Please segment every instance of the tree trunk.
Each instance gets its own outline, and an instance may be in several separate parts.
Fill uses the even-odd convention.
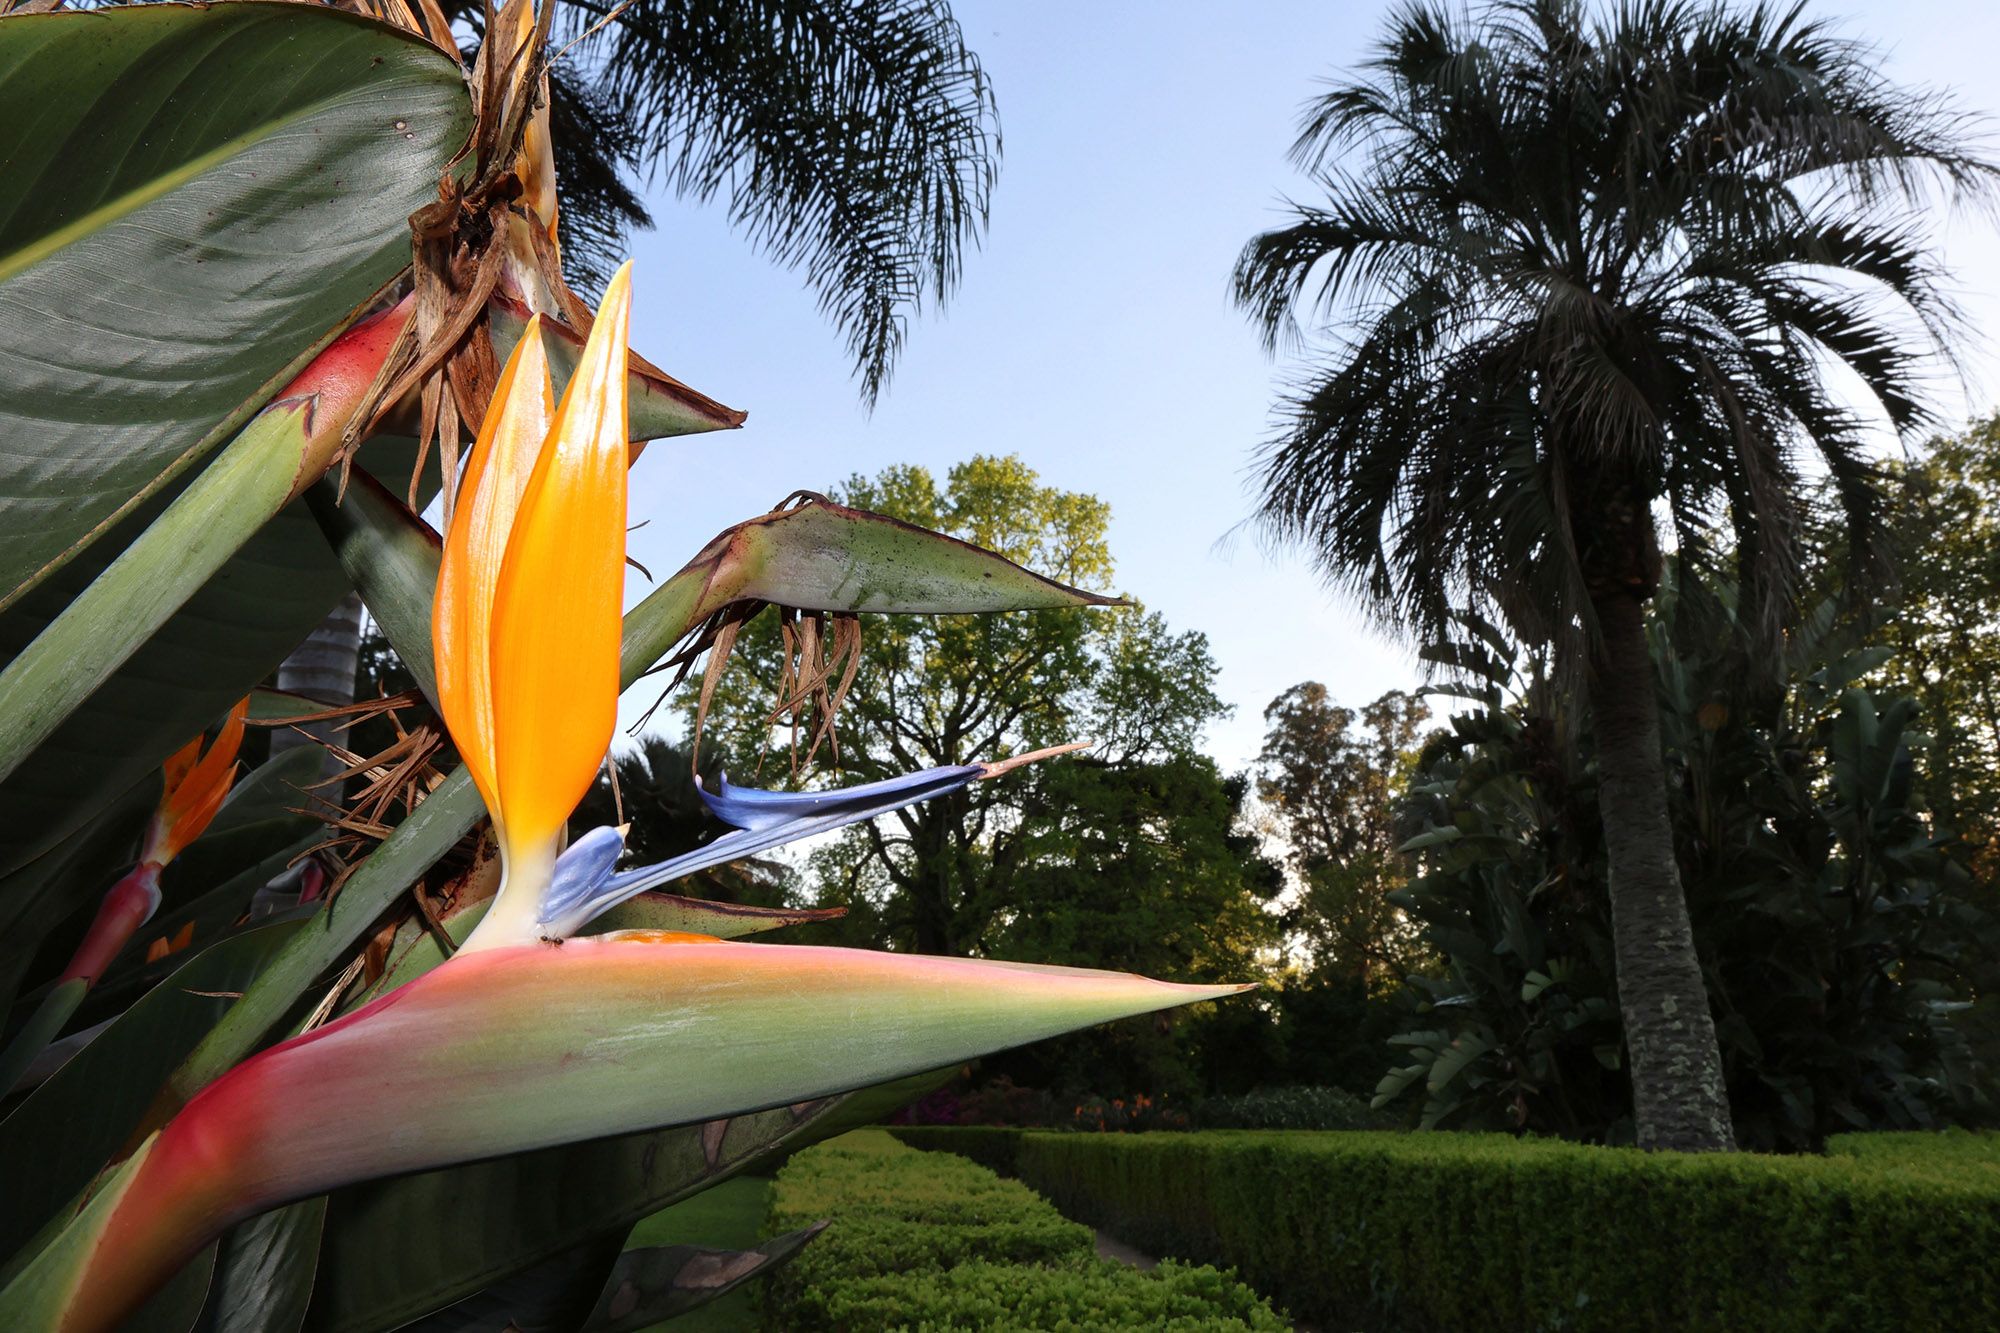
[[[1642,602],[1631,591],[1611,589],[1593,600],[1603,639],[1591,669],[1592,714],[1598,742],[1601,816],[1606,839],[1619,1004],[1629,1050],[1637,1140],[1640,1148],[1724,1152],[1734,1147],[1717,1039],[1676,862],[1667,803],[1653,668],[1647,644]]]
[[[919,855],[912,886],[914,951],[923,954],[946,955],[952,952],[952,879],[948,831],[936,811],[929,811],[921,821],[922,837],[918,844]]]
[[[354,702],[363,603],[357,594],[349,593],[279,668],[276,680],[278,689],[300,694],[330,707]],[[272,755],[312,742],[301,730],[322,742],[338,741],[331,722],[276,729],[271,736]],[[330,775],[340,767],[329,751],[322,766],[322,776]],[[337,804],[341,793],[321,788],[319,794]]]

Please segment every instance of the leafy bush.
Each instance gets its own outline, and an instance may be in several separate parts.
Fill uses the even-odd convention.
[[[1097,1330],[1162,1330],[1168,1333],[1239,1333],[1243,1330],[1284,1330],[1288,1328],[1253,1292],[1210,1267],[1185,1266],[1169,1261],[1150,1274],[1092,1259],[1024,1276],[1020,1267],[980,1261],[944,1270],[843,1282],[816,1304],[813,1324],[793,1323],[790,1311],[783,1328],[821,1327],[837,1329],[1031,1329],[1065,1333],[1087,1333]]]
[[[1194,1333],[1288,1328],[1256,1294],[1211,1268],[1164,1265],[1157,1273],[1143,1273],[1096,1259],[1092,1230],[1064,1218],[1030,1189],[954,1155],[913,1151],[880,1132],[860,1132],[800,1154],[778,1175],[766,1229],[776,1235],[831,1217],[833,1224],[774,1279],[765,1305],[771,1326],[788,1330],[858,1330],[904,1328],[1171,1329]],[[1011,1130],[913,1130],[896,1132],[992,1138],[1019,1134]]]
[[[1969,994],[1972,969],[1992,952],[1993,923],[1968,900],[1968,880],[1912,783],[1912,750],[1924,744],[1910,700],[1881,698],[1853,683],[1882,662],[1883,650],[1847,651],[1829,608],[1790,638],[1784,661],[1753,671],[1732,613],[1701,587],[1683,579],[1654,624],[1660,715],[1679,865],[1716,1022],[1738,1142],[1762,1150],[1816,1150],[1830,1134],[1867,1129],[1932,1129],[1989,1111],[1978,1062],[1950,1017]],[[1496,630],[1467,620],[1484,640],[1437,651],[1476,680],[1457,686],[1483,700],[1428,749],[1405,811],[1425,872],[1397,897],[1447,964],[1444,975],[1412,978],[1422,1014],[1396,1039],[1407,1058],[1381,1081],[1377,1104],[1418,1097],[1425,1126],[1523,1129],[1611,1143],[1631,1141],[1630,1097],[1612,963],[1606,859],[1589,725],[1564,716],[1566,702],[1547,679],[1513,676]]]
[[[1163,1097],[1156,1099],[1145,1094],[1107,1099],[1094,1095],[1085,1098],[1075,1104],[1070,1118],[1063,1127],[1090,1132],[1139,1132],[1165,1130],[1184,1130],[1190,1127],[1189,1115]]]
[[[1344,1089],[1333,1087],[1284,1087],[1261,1089],[1237,1097],[1213,1097],[1196,1105],[1192,1118],[1195,1129],[1277,1129],[1354,1130],[1391,1128],[1391,1118],[1371,1108],[1367,1102]]]
[[[1828,1157],[1853,1159],[1880,1169],[1960,1176],[1967,1172],[1993,1172],[1996,1184],[2000,1184],[2000,1134],[1953,1129],[1940,1132],[1905,1132],[1859,1133],[1835,1136],[1826,1144]]]
[[[1014,1175],[1019,1144],[1024,1132],[1019,1128],[983,1126],[945,1127],[937,1126],[895,1126],[889,1131],[895,1139],[912,1148],[958,1155],[1003,1175]]]
[[[1332,1327],[1425,1332],[1438,1329],[1697,1330],[1757,1329],[1762,1333],[2000,1327],[2000,1272],[1965,1259],[2000,1245],[2000,1138],[1959,1134],[1843,1136],[1831,1157],[1657,1154],[1506,1135],[1216,1132],[1178,1135],[1080,1135],[1028,1131],[1014,1136],[1018,1175],[1064,1209],[1157,1254],[1235,1266],[1249,1283],[1303,1317]],[[956,1147],[966,1131],[932,1130],[914,1141]]]
[[[896,1123],[918,1125],[983,1125],[1036,1127],[1053,1127],[1067,1120],[1066,1108],[1047,1090],[1019,1086],[1004,1074],[974,1089],[942,1088],[908,1107],[896,1117]]]

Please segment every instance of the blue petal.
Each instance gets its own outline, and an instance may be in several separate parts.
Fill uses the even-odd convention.
[[[742,830],[759,830],[857,805],[871,805],[886,797],[902,797],[895,804],[907,804],[911,798],[901,795],[939,781],[964,782],[983,770],[977,766],[951,766],[932,769],[854,787],[818,792],[780,792],[733,785],[722,773],[715,795],[697,786],[703,801],[715,816]]]
[[[740,827],[708,845],[662,863],[610,875],[593,895],[565,896],[558,906],[553,889],[541,919],[552,935],[570,935],[593,918],[640,893],[697,872],[762,852],[783,844],[833,830],[958,789],[987,771],[983,766],[970,765],[928,769],[902,777],[829,792],[781,793],[733,786],[724,780],[717,795],[702,794],[712,811]]]
[[[561,854],[552,870],[550,883],[543,895],[539,919],[546,922],[565,915],[601,891],[608,880],[624,845],[623,835],[618,828],[600,826],[583,835]]]

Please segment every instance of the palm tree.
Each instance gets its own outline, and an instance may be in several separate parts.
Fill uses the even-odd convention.
[[[551,67],[551,106],[565,263],[578,286],[595,289],[621,258],[626,233],[653,222],[633,183],[652,180],[691,204],[723,203],[731,220],[779,264],[800,270],[847,341],[865,399],[872,405],[888,381],[911,315],[947,300],[959,282],[963,250],[980,238],[997,169],[1000,139],[991,86],[944,0],[557,0],[554,50],[602,25]],[[444,11],[476,33],[484,13],[481,0],[447,0]]]
[[[1713,1025],[1673,855],[1643,614],[1659,580],[1663,520],[1685,559],[1732,575],[1761,632],[1775,633],[1790,615],[1811,472],[1825,472],[1860,578],[1875,564],[1880,498],[1868,448],[1885,424],[1906,437],[1927,427],[1927,380],[1948,369],[1956,322],[1918,224],[1934,193],[1989,198],[1995,170],[1976,155],[1964,117],[1942,97],[1890,85],[1875,56],[1787,6],[1628,0],[1598,18],[1574,0],[1511,0],[1470,12],[1427,1],[1400,10],[1363,75],[1311,103],[1293,154],[1327,196],[1248,244],[1234,273],[1235,293],[1275,348],[1311,320],[1339,328],[1328,359],[1282,407],[1278,432],[1261,457],[1259,520],[1273,538],[1308,548],[1324,575],[1424,642],[1440,641],[1454,605],[1498,610],[1529,640],[1547,644],[1594,712],[1620,986],[1640,1145],[1718,1151],[1732,1144]]]
[[[627,826],[624,860],[635,865],[655,864],[700,847],[729,829],[709,812],[698,791],[689,751],[650,733],[639,738],[637,749],[615,756],[617,788],[602,773],[570,821],[575,833],[622,822]],[[784,901],[784,865],[771,859],[754,857],[701,871],[669,887],[672,892],[717,901],[776,907]],[[719,764],[710,763],[701,774],[701,783],[711,792],[718,790]]]

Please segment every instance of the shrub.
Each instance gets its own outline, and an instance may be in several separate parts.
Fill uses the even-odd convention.
[[[2000,1185],[2000,1134],[1954,1129],[1936,1132],[1889,1132],[1844,1134],[1830,1138],[1826,1147],[1829,1157],[1851,1159],[1882,1170],[1960,1176],[1967,1172],[1992,1173],[1996,1185]]]
[[[1195,1129],[1289,1129],[1338,1130],[1386,1129],[1393,1127],[1394,1118],[1372,1109],[1368,1102],[1339,1087],[1283,1087],[1258,1090],[1236,1097],[1211,1097],[1197,1104],[1191,1117]]]
[[[842,1329],[1029,1329],[1076,1333],[1098,1330],[1161,1330],[1167,1333],[1240,1333],[1245,1329],[1279,1332],[1288,1328],[1253,1292],[1212,1268],[1163,1263],[1154,1273],[1139,1273],[1101,1260],[1076,1261],[1057,1269],[1036,1270],[1028,1280],[1020,1267],[983,1261],[951,1268],[841,1283],[816,1304],[813,1324],[786,1322],[784,1326]]]
[[[1187,1130],[1191,1121],[1185,1111],[1169,1103],[1165,1097],[1156,1099],[1145,1094],[1134,1095],[1109,1099],[1092,1095],[1074,1104],[1070,1117],[1061,1127],[1090,1132],[1141,1132],[1163,1130]]]
[[[831,1217],[833,1225],[774,1277],[765,1301],[770,1325],[789,1330],[953,1329],[978,1328],[1215,1330],[1282,1330],[1289,1327],[1255,1294],[1212,1268],[1171,1265],[1147,1274],[1098,1260],[1091,1229],[1068,1220],[1025,1186],[951,1154],[917,1152],[878,1132],[862,1132],[801,1153],[778,1176],[766,1227],[775,1234]],[[1020,1132],[913,1128],[896,1133],[996,1136]]]
[[[1970,1134],[1846,1136],[1829,1158],[1658,1154],[1500,1135],[1212,1132],[1178,1135],[1081,1135],[1029,1132],[1015,1139],[1017,1172],[1069,1214],[1093,1222],[1154,1253],[1235,1266],[1254,1287],[1308,1319],[1343,1328],[1420,1331],[1445,1329],[1758,1330],[1762,1333],[2000,1327],[2000,1274],[1966,1257],[1989,1254],[2000,1241],[2000,1139]],[[928,1142],[956,1142],[955,1131],[936,1131]]]
[[[1024,1131],[1015,1128],[980,1126],[969,1127],[895,1126],[889,1131],[895,1139],[912,1148],[948,1153],[967,1158],[995,1172],[1006,1175],[1015,1175],[1018,1146]]]
[[[1819,1151],[1828,1135],[1857,1129],[1928,1130],[1991,1116],[1984,1074],[1954,1016],[2000,944],[1940,819],[1911,775],[1925,744],[1912,702],[1854,684],[1881,664],[1881,650],[1856,650],[1826,604],[1791,640],[1772,680],[1748,666],[1736,613],[1698,580],[1681,578],[1660,607],[1655,628],[1661,732],[1678,865],[1714,1013],[1736,1141],[1755,1150]],[[1607,861],[1590,727],[1565,731],[1561,698],[1543,683],[1517,690],[1511,665],[1471,642],[1445,656],[1474,675],[1457,686],[1484,700],[1426,748],[1402,815],[1424,873],[1395,896],[1446,964],[1442,974],[1410,977],[1417,1016],[1392,1042],[1403,1054],[1378,1086],[1378,1103],[1406,1105],[1429,1127],[1526,1130],[1600,1142],[1631,1142],[1634,1131],[1614,973]]]

